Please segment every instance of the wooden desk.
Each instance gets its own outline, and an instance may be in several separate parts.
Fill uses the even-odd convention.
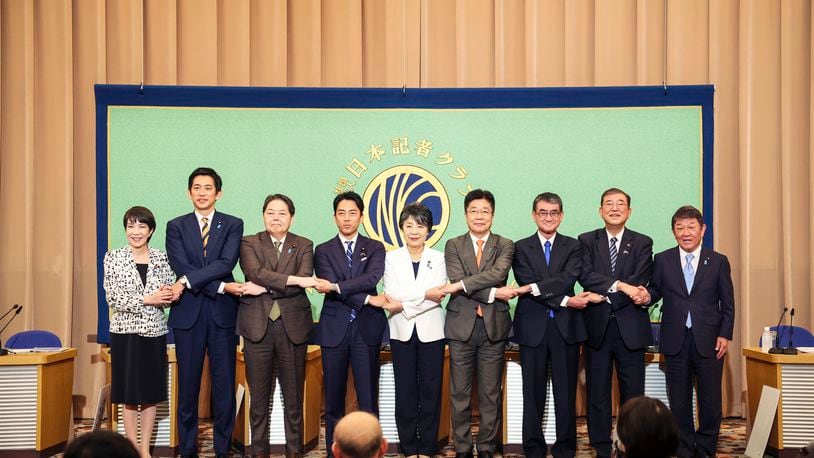
[[[323,384],[320,347],[315,345],[309,345],[306,356],[305,378],[303,412],[303,449],[306,453],[318,445],[320,430],[320,420],[323,388]],[[246,378],[244,353],[238,349],[236,367],[236,385],[241,385],[245,388],[243,400],[238,411],[233,432],[233,441],[238,449],[242,450],[251,443],[251,434],[248,410],[248,406],[251,401],[249,387]],[[273,398],[270,402],[271,413],[269,433],[270,453],[277,454],[285,453],[284,415],[282,401],[282,391],[277,381]]]
[[[768,444],[768,448],[782,456],[788,455],[796,456],[802,446],[807,445],[814,435],[814,397],[811,392],[811,384],[814,379],[814,354],[785,355],[762,353],[759,347],[745,347],[741,353],[746,357],[747,403],[749,412],[748,427],[750,431],[755,418],[763,386],[767,385],[780,390],[780,399]]]
[[[72,435],[71,403],[72,397],[74,362],[77,350],[70,348],[60,352],[48,353],[25,353],[0,356],[0,457],[40,457],[49,456],[61,452]]]
[[[178,452],[177,411],[178,381],[176,355],[174,345],[169,345],[167,349],[168,367],[168,400],[158,404],[156,408],[156,421],[151,441],[154,454],[162,456],[170,455],[175,456]],[[121,420],[123,406],[111,403],[108,412],[108,418],[109,428],[125,436],[124,424]],[[106,378],[108,385],[111,381],[111,370],[110,365],[111,357],[109,348],[102,348],[102,358],[106,363]]]

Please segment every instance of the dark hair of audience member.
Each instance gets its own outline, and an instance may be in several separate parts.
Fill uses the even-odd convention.
[[[101,430],[81,435],[69,443],[64,453],[64,458],[139,458],[139,453],[130,441],[122,435],[109,431]]]
[[[658,400],[644,396],[639,396],[626,402],[620,409],[617,422],[617,433],[624,448],[624,457],[629,458],[663,458],[675,456],[679,445],[679,435],[675,421],[671,413],[664,403]]]

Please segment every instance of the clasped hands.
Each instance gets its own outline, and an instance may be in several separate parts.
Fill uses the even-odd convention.
[[[617,284],[617,290],[627,295],[632,300],[634,304],[641,306],[649,306],[651,299],[651,297],[647,289],[643,286],[636,286],[620,281]]]
[[[231,282],[225,284],[224,291],[229,294],[237,296],[257,296],[268,292],[268,289],[251,281],[248,281],[243,283]],[[292,275],[287,277],[286,286],[296,286],[302,288],[316,288],[322,292],[319,287],[326,283],[331,284],[325,280],[314,277],[294,276]]]
[[[387,294],[381,294],[374,296],[370,296],[368,300],[368,305],[381,308],[393,314],[401,312],[403,310],[403,306],[402,302]],[[446,284],[425,290],[424,299],[439,303],[450,293],[450,285]]]
[[[165,285],[160,288],[150,295],[145,295],[143,301],[144,305],[148,306],[157,307],[159,308],[176,301],[179,299],[184,287],[180,282],[177,282],[173,285]],[[180,289],[176,289],[176,285],[180,285]]]

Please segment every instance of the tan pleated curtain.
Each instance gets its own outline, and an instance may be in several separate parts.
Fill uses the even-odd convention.
[[[74,385],[76,416],[88,417],[105,373],[96,342],[95,170],[94,84],[230,85],[245,86],[456,87],[656,85],[714,83],[715,87],[715,221],[715,247],[732,261],[737,303],[736,331],[726,369],[725,416],[744,414],[744,367],[740,347],[756,344],[763,326],[776,323],[782,304],[796,307],[796,323],[811,328],[812,188],[811,110],[812,12],[809,0],[343,0],[0,0],[0,309],[20,302],[26,309],[5,335],[24,329],[48,329],[79,350]],[[158,164],[145,164],[144,177]]]

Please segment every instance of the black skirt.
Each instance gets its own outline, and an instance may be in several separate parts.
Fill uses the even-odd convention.
[[[111,371],[111,402],[118,404],[154,404],[168,400],[168,388],[166,335],[157,337],[145,337],[134,334],[122,334],[110,333]]]

